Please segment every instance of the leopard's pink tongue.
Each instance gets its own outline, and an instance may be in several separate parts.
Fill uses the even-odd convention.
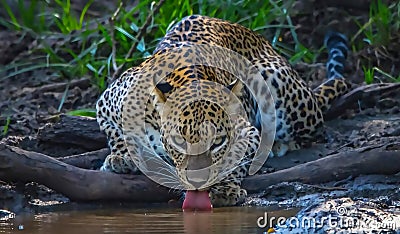
[[[196,191],[190,190],[186,192],[186,194],[185,199],[182,207],[183,211],[195,211],[193,210],[200,211],[211,211],[212,209],[212,205],[207,191]]]

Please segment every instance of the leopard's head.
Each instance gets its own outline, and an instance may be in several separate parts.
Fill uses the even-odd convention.
[[[221,168],[228,165],[226,160],[236,136],[235,130],[236,128],[234,118],[245,115],[242,111],[240,102],[238,98],[241,94],[244,85],[239,81],[235,81],[229,85],[223,86],[215,82],[204,80],[190,80],[167,94],[162,92],[162,89],[156,89],[157,99],[156,109],[159,113],[161,117],[161,139],[164,149],[174,162],[178,176],[181,181],[187,189],[206,189],[218,180],[218,176],[221,176],[221,171],[231,169],[229,168]]]

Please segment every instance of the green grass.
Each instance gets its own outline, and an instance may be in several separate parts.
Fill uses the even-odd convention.
[[[91,77],[94,85],[99,88],[99,93],[106,88],[107,82],[116,72],[120,66],[133,66],[139,64],[150,56],[156,45],[170,27],[183,17],[192,14],[201,14],[229,20],[250,28],[266,36],[277,51],[287,57],[292,64],[301,61],[312,64],[324,49],[312,50],[301,43],[298,39],[290,14],[294,0],[277,0],[256,1],[248,0],[199,0],[195,1],[183,0],[166,0],[161,6],[158,13],[152,14],[157,3],[150,0],[139,1],[136,6],[129,8],[125,6],[115,9],[115,13],[99,18],[90,17],[87,12],[94,0],[89,0],[80,13],[76,13],[71,7],[70,0],[58,0],[52,1],[32,0],[27,4],[22,0],[16,0],[15,4],[18,14],[4,0],[0,0],[0,6],[7,12],[7,17],[0,19],[0,24],[12,30],[20,31],[24,35],[29,35],[36,39],[41,46],[31,53],[39,55],[29,62],[17,61],[3,68],[7,75],[0,79],[6,79],[33,70],[50,68],[63,78],[69,80],[85,76]],[[369,14],[370,19],[365,25],[358,22],[360,30],[351,40],[352,48],[361,49],[365,45],[359,44],[361,39],[371,45],[389,45],[393,32],[400,30],[400,4],[394,3],[387,5],[383,4],[381,0],[377,0],[372,3]],[[373,82],[373,72],[368,74],[371,69],[365,68],[366,73],[366,83]],[[283,33],[289,33],[294,43],[283,42]],[[131,56],[126,57],[132,45],[136,45]],[[136,37],[144,26],[144,37]],[[148,16],[151,23],[144,25]],[[57,46],[51,41],[58,41]],[[59,107],[61,111],[63,101]]]
[[[391,32],[398,31],[399,27],[400,17],[400,4],[396,3],[389,5],[382,3],[382,0],[376,0],[371,3],[370,7],[369,16],[369,21],[364,24],[362,24],[355,19],[356,24],[361,28],[353,37],[351,41],[354,42],[355,38],[359,37],[361,33],[363,36],[363,41],[371,45],[382,45],[387,46],[391,39]]]
[[[22,18],[16,16],[4,0],[1,0],[1,5],[7,10],[8,19],[0,19],[0,24],[14,30],[26,32],[38,39],[42,46],[36,53],[44,55],[31,63],[14,63],[4,68],[9,71],[3,80],[35,69],[51,68],[58,72],[59,76],[70,79],[87,75],[93,78],[93,82],[101,91],[105,89],[107,78],[112,77],[117,67],[125,63],[129,66],[138,64],[151,54],[157,43],[171,26],[185,16],[192,14],[201,14],[226,19],[243,25],[261,33],[268,31],[273,45],[276,49],[289,58],[292,63],[302,60],[312,63],[315,59],[315,54],[298,42],[296,33],[288,13],[294,0],[286,1],[259,1],[255,2],[250,0],[232,1],[208,1],[168,0],[161,7],[158,13],[152,16],[150,24],[146,25],[145,36],[137,40],[137,34],[156,4],[148,0],[141,1],[138,5],[130,9],[123,6],[115,16],[113,22],[104,24],[108,18],[98,19],[90,19],[87,15],[87,11],[93,1],[89,1],[79,15],[74,15],[71,7],[70,0],[55,0],[55,6],[50,6],[44,1],[32,0],[29,7],[25,7],[22,0],[18,0],[17,8]],[[290,47],[279,41],[284,30],[289,30],[296,43],[294,47]],[[47,41],[49,37],[58,39],[65,42],[57,44],[57,49]],[[129,58],[125,57],[133,43],[137,43],[134,53]]]
[[[388,46],[391,41],[393,34],[398,34],[400,27],[400,3],[396,1],[388,5],[384,4],[381,0],[373,0],[370,6],[369,17],[369,21],[364,24],[362,24],[355,19],[356,24],[360,27],[360,30],[352,37],[351,42],[353,42],[361,36],[364,42],[368,43],[370,45],[381,46],[379,45]]]
[[[82,11],[78,20],[71,12],[71,7],[70,0],[55,0],[55,3],[62,9],[62,13],[61,14],[57,13],[54,14],[54,19],[60,31],[65,34],[68,34],[76,30],[81,30],[83,25],[83,21],[86,13],[91,4],[92,4],[93,0],[88,1],[87,3],[82,10]]]
[[[374,71],[376,71],[372,68],[367,67],[363,66],[362,68],[364,73],[364,79],[367,84],[369,84],[373,83],[374,79]]]
[[[374,83],[375,80],[381,81],[375,77],[376,73],[374,72],[377,72],[381,77],[385,78],[385,82],[400,82],[400,74],[396,77],[386,72],[375,66],[371,67],[364,66],[362,67],[364,74],[364,79],[366,83],[366,84],[370,84]]]
[[[377,67],[373,67],[372,69],[380,74],[391,82],[400,82],[400,74],[396,77],[393,76],[388,73],[383,71],[379,68]]]
[[[15,1],[16,6],[18,10],[20,17],[16,16],[9,5],[7,4],[5,0],[0,0],[0,6],[4,8],[7,13],[9,17],[8,21],[1,20],[3,24],[12,29],[20,31],[22,30],[39,32],[45,30],[46,26],[46,19],[45,13],[38,14],[37,15],[35,11],[44,12],[44,6],[38,1],[29,1],[19,0]]]
[[[72,116],[79,116],[94,117],[92,118],[96,117],[96,110],[94,109],[77,109],[79,110],[75,110],[67,112],[66,114]]]
[[[6,120],[6,122],[4,126],[3,125],[2,134],[3,137],[7,135],[9,128],[9,127],[11,120],[10,116],[8,116]]]
[[[376,48],[383,47],[386,51],[386,47],[390,47],[392,41],[396,42],[396,38],[400,36],[399,32],[400,26],[400,3],[397,1],[393,1],[392,3],[386,4],[381,0],[373,0],[371,3],[369,13],[369,19],[367,23],[362,24],[357,20],[354,21],[359,27],[359,31],[351,38],[350,42],[354,52],[359,51],[368,46],[371,48]],[[394,77],[383,71],[375,66],[371,66],[368,61],[368,65],[363,65],[364,76],[366,84],[370,84],[378,79],[374,79],[374,71],[375,71],[384,77],[388,78],[389,81],[398,82],[399,78]]]

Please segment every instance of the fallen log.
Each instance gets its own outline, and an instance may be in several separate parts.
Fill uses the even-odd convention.
[[[69,156],[58,158],[58,160],[67,164],[77,167],[85,169],[95,169],[100,168],[106,157],[110,154],[110,150],[108,148],[104,148],[102,149],[85,153],[76,155]]]
[[[105,200],[127,200],[137,202],[166,202],[172,199],[178,199],[179,195],[176,191],[159,185],[142,175],[123,175],[79,168],[65,163],[43,154],[23,150],[17,147],[0,144],[0,180],[8,181],[35,182],[42,184],[63,194],[72,200],[84,201]],[[365,151],[339,153],[283,170],[268,174],[250,176],[244,180],[243,186],[250,194],[265,190],[268,186],[282,182],[297,181],[312,184],[345,179],[351,176],[356,177],[363,174],[395,174],[400,172],[400,150],[386,151],[383,147]]]
[[[107,147],[107,143],[106,137],[104,133],[100,131],[99,126],[95,118],[60,115],[55,123],[47,123],[44,127],[40,128],[36,138],[40,141],[57,145],[62,144],[71,145],[75,147],[85,149],[89,151],[101,149]]]
[[[352,106],[357,105],[359,101],[369,103],[370,106],[373,106],[379,100],[383,99],[383,97],[393,96],[393,95],[397,94],[400,87],[400,83],[381,83],[377,84],[373,84],[358,87],[334,101],[334,102],[328,111],[324,115],[324,120],[331,120],[336,118],[343,114],[344,110],[351,109]]]
[[[352,178],[362,175],[377,174],[392,175],[400,172],[400,150],[390,151],[382,151],[382,147],[368,151],[354,151],[344,152],[327,156],[323,158],[278,171],[273,173],[253,176],[246,178],[243,182],[243,187],[247,189],[248,193],[255,193],[272,185],[284,182],[301,182],[307,184],[317,184],[326,182],[343,180],[351,176]]]
[[[128,200],[138,202],[166,202],[172,199],[178,198],[178,194],[165,187],[159,185],[149,179],[143,175],[121,175],[112,173],[93,170],[82,169],[62,162],[46,155],[30,151],[26,151],[16,147],[0,144],[0,180],[14,182],[36,182],[44,185],[66,196],[70,199],[76,201],[116,200]]]

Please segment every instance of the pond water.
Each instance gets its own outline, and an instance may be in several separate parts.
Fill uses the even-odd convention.
[[[211,212],[183,212],[178,208],[131,208],[118,206],[114,208],[86,209],[64,211],[46,212],[38,214],[31,214],[19,215],[10,219],[0,221],[0,233],[55,233],[59,234],[68,233],[83,233],[87,234],[108,233],[262,233],[268,231],[268,226],[261,228],[257,226],[257,220],[267,214],[268,220],[272,217],[289,217],[295,214],[297,210],[279,210],[263,207],[240,207],[216,208]],[[264,219],[262,219],[260,224],[264,224]]]

